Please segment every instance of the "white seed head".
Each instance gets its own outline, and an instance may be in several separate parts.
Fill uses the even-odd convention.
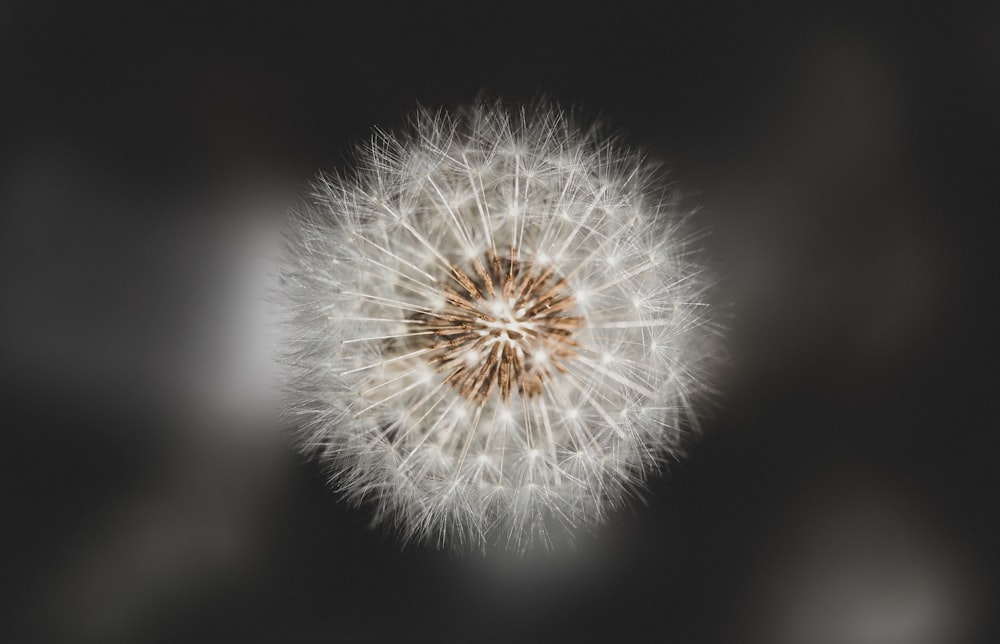
[[[379,132],[360,150],[354,175],[319,177],[311,201],[292,215],[283,274],[284,298],[289,305],[290,413],[301,430],[302,445],[330,465],[335,486],[355,502],[371,502],[379,520],[395,525],[404,538],[454,545],[501,543],[518,550],[561,533],[600,523],[638,489],[647,475],[678,454],[683,430],[693,427],[692,401],[706,391],[705,376],[715,357],[715,327],[709,322],[704,295],[709,283],[681,232],[683,216],[652,165],[592,128],[580,130],[566,113],[551,107],[509,112],[500,105],[478,104],[457,114],[418,112],[407,135],[398,137]]]

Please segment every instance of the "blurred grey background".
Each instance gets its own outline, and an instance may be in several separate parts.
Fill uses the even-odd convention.
[[[123,642],[644,641],[837,644],[996,642],[998,457],[995,293],[1000,92],[1000,10],[994,7],[880,10],[838,3],[740,8],[693,2],[642,8],[485,3],[435,7],[250,1],[175,8],[137,3],[6,2],[0,8],[0,354],[3,529],[0,640],[10,642]],[[716,297],[732,331],[724,390],[688,460],[652,483],[646,501],[580,542],[578,550],[518,562],[496,553],[466,557],[398,544],[328,490],[321,469],[289,448],[275,410],[274,338],[265,301],[283,215],[319,169],[342,168],[374,124],[391,129],[416,105],[459,106],[484,91],[515,102],[544,96],[606,118],[670,167],[701,214],[707,257],[722,279]]]

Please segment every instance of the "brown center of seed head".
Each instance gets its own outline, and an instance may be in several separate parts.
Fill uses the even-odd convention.
[[[565,279],[557,277],[552,267],[538,267],[517,259],[517,249],[511,249],[510,255],[502,258],[491,252],[471,262],[471,271],[452,264],[450,278],[440,283],[446,304],[433,313],[419,315],[431,333],[424,335],[429,351],[424,355],[462,396],[481,405],[485,404],[495,386],[502,401],[507,404],[515,387],[522,396],[533,397],[541,394],[546,381],[556,373],[566,373],[566,362],[576,354],[577,344],[572,335],[583,326],[583,318],[572,314],[575,303]]]

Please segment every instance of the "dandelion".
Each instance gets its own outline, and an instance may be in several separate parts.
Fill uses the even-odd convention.
[[[695,425],[692,402],[708,389],[704,378],[712,359],[715,333],[706,313],[705,292],[709,284],[681,230],[685,217],[653,165],[594,128],[582,129],[558,107],[509,112],[500,105],[479,104],[456,114],[419,112],[405,137],[379,132],[358,154],[355,174],[319,177],[310,202],[292,215],[283,278],[289,318],[292,377],[288,413],[297,420],[303,447],[329,464],[334,485],[353,502],[371,502],[377,521],[395,526],[404,539],[480,547],[496,542],[517,550],[602,522],[637,491],[649,474],[680,453],[684,432]]]

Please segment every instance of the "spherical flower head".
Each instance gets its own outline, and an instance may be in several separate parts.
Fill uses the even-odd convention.
[[[292,214],[283,279],[289,313],[291,382],[288,411],[300,429],[301,444],[329,465],[334,485],[354,502],[371,502],[378,520],[394,525],[404,538],[460,546],[499,543],[516,550],[599,523],[638,490],[647,475],[678,455],[683,435],[693,425],[692,402],[706,391],[705,376],[715,354],[715,328],[710,322],[704,296],[709,284],[682,232],[684,217],[655,166],[592,127],[580,129],[568,114],[552,106],[512,111],[481,103],[456,114],[417,112],[407,135],[379,133],[359,153],[354,174],[320,177],[309,203]]]

